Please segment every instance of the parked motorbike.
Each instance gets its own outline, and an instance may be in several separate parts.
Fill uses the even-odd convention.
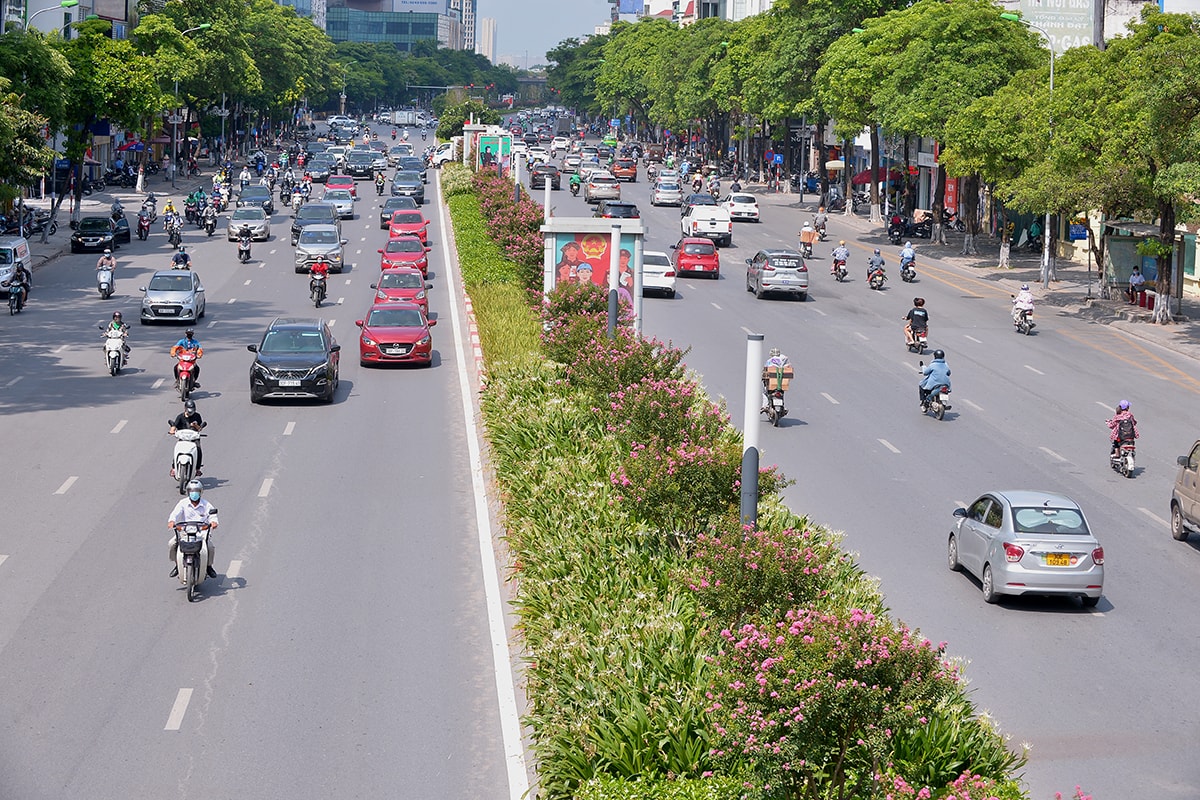
[[[1132,478],[1135,470],[1135,443],[1131,440],[1126,440],[1121,442],[1116,450],[1110,453],[1110,465],[1114,471],[1116,471],[1128,478]]]
[[[915,268],[915,259],[906,258],[902,258],[900,262],[900,273],[903,282],[914,282],[917,274]]]
[[[932,231],[932,219],[927,216],[919,222],[913,222],[909,221],[907,225],[908,235],[918,238],[930,238]]]
[[[199,594],[199,585],[206,577],[208,567],[212,565],[208,542],[208,535],[211,528],[210,523],[186,522],[179,525],[175,531],[176,543],[176,567],[180,582],[186,587],[188,602],[194,602]]]
[[[195,377],[194,373],[197,359],[195,352],[184,350],[177,355],[178,362],[177,367],[178,376],[175,383],[175,387],[179,394],[180,400],[186,402],[195,386]]]
[[[111,297],[115,288],[115,279],[113,270],[108,268],[104,268],[96,271],[97,285],[98,292],[101,299],[107,299]]]
[[[111,376],[116,376],[125,364],[125,338],[122,332],[102,325],[98,328],[104,332],[104,342],[105,364]]]
[[[868,279],[870,288],[874,290],[879,290],[883,288],[883,286],[887,279],[885,269],[882,267],[878,267],[870,273]]]
[[[925,400],[920,407],[923,414],[931,413],[939,421],[943,419],[946,411],[951,408],[949,400],[950,387],[942,385],[928,390]],[[918,365],[923,368],[923,360]]]
[[[942,214],[942,225],[950,229],[959,232],[965,232],[965,224],[957,214],[947,209],[943,209]]]
[[[913,341],[907,345],[910,352],[919,354],[923,354],[926,348],[927,344],[928,333],[927,329],[919,329],[912,332],[912,337]]]
[[[82,195],[89,196],[94,192],[102,192],[106,187],[104,180],[96,178],[85,178],[82,182]]]
[[[319,308],[326,296],[327,288],[327,276],[320,273],[313,273],[310,280],[310,298],[314,303],[314,307]]]
[[[178,484],[180,495],[186,494],[186,484],[194,478],[197,470],[199,439],[205,435],[191,428],[177,428],[173,435],[176,439],[172,461],[173,467],[172,475]],[[208,423],[202,423],[201,428],[206,427]]]
[[[238,236],[238,243],[237,247],[238,253],[238,259],[240,263],[246,263],[250,260],[252,239],[249,226],[243,226],[239,229]]]

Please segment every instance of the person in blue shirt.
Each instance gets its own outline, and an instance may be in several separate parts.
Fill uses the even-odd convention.
[[[194,386],[199,389],[200,385],[199,381],[200,369],[199,361],[203,354],[203,351],[199,341],[194,339],[194,330],[189,328],[185,332],[185,336],[179,340],[170,350],[170,356],[177,357],[182,351],[192,351],[196,357],[196,361],[194,367]],[[174,370],[175,378],[178,382],[179,376],[178,363]]]
[[[172,258],[172,268],[190,269],[190,256],[186,251],[184,245],[181,244]]]
[[[950,388],[950,377],[951,372],[945,360],[945,354],[943,350],[939,349],[934,351],[932,361],[922,369],[923,378],[919,385],[920,407],[922,411],[926,410],[928,396],[933,389],[943,386]]]

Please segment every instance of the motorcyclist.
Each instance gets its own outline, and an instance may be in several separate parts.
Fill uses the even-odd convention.
[[[168,229],[173,220],[178,214],[178,212],[174,205],[172,200],[168,198],[163,208],[164,222],[164,230]]]
[[[823,238],[826,233],[828,219],[825,207],[820,205],[813,221],[814,226]]]
[[[239,175],[239,182],[241,189],[245,189],[249,184],[251,180],[251,175],[248,167],[244,166]]]
[[[875,249],[872,256],[868,259],[867,274],[867,278],[869,281],[871,274],[876,270],[885,268],[885,261],[879,249]]]
[[[379,194],[382,194],[386,183],[386,179],[383,172],[381,171],[376,173],[374,181]]]
[[[582,180],[578,173],[573,173],[569,180],[569,184],[572,194],[577,194],[582,184]]]
[[[321,276],[327,280],[329,272],[329,264],[323,260],[319,260],[310,266],[310,291],[310,296],[315,290],[317,281],[315,276]]]
[[[156,202],[156,198],[153,192],[152,192],[147,195],[142,204],[141,210],[145,212],[150,217],[153,222],[157,215]]]
[[[816,230],[810,221],[805,221],[799,233],[800,245],[802,251],[807,258],[812,255],[812,245],[816,235]]]
[[[218,577],[211,564],[216,556],[212,532],[216,530],[219,524],[216,511],[207,500],[202,497],[203,485],[199,480],[193,479],[186,486],[187,496],[179,501],[168,518],[168,526],[172,533],[169,545],[169,558],[175,565],[178,545],[176,533],[177,525],[189,522],[197,522],[210,525],[207,544],[209,563],[206,567],[206,575],[211,578]],[[176,564],[169,573],[169,577],[178,577],[178,568]]]
[[[1118,403],[1113,418],[1105,421],[1110,430],[1110,436],[1111,446],[1110,455],[1116,454],[1122,442],[1131,442],[1139,438],[1138,428],[1128,400],[1123,400]]]
[[[174,435],[178,429],[190,428],[198,433],[206,426],[193,399],[188,399],[184,405],[184,411],[177,415],[175,419],[169,423],[169,434]],[[195,476],[202,476],[201,468],[203,460],[202,449],[197,439],[196,469]],[[173,462],[170,476],[175,477]]]
[[[763,368],[763,405],[762,412],[766,412],[769,401],[767,393],[770,377],[775,374],[780,370],[790,370],[790,362],[787,356],[781,352],[780,348],[772,348],[769,352]]]
[[[1034,309],[1034,299],[1028,284],[1022,284],[1020,288],[1020,292],[1013,298],[1012,302],[1013,306],[1012,315],[1014,326],[1016,326],[1023,313],[1027,315],[1032,313]]]
[[[905,329],[906,342],[909,346],[915,343],[915,334],[927,330],[929,316],[925,307],[925,299],[917,296],[913,301],[913,308],[907,313]]]
[[[211,204],[205,206],[202,217],[202,221],[205,226],[211,224],[215,226],[216,222],[217,214],[216,208]]]
[[[943,350],[939,349],[934,351],[932,361],[922,369],[923,377],[919,385],[920,409],[925,412],[927,405],[927,398],[932,390],[944,386],[948,389],[950,388],[950,377],[951,372],[945,360],[945,354]]]
[[[18,308],[23,308],[28,298],[29,290],[31,283],[31,274],[23,265],[18,264],[10,278],[3,285],[10,293],[17,293],[18,297]]]
[[[170,348],[170,355],[177,358],[182,352],[189,351],[194,353],[196,360],[193,369],[194,385],[196,389],[200,387],[199,379],[200,371],[199,361],[203,354],[203,350],[198,340],[194,339],[195,330],[190,328],[185,331],[185,336]],[[179,368],[177,363],[173,371],[177,381],[179,377]]]
[[[104,270],[115,271],[117,264],[116,260],[112,253],[111,249],[105,249],[98,261],[96,267],[96,271],[100,271]]]
[[[394,127],[391,131],[391,137],[394,141],[397,137],[397,131]]]
[[[836,274],[838,262],[840,262],[844,265],[848,260],[850,253],[846,244],[845,240],[840,240],[838,246],[833,250],[831,255],[834,263],[831,266],[831,274]]]
[[[915,250],[911,242],[912,241],[906,241],[899,254],[901,270],[902,269],[915,260]]]
[[[190,256],[186,251],[184,245],[180,244],[172,258],[172,268],[190,269],[191,260]]]

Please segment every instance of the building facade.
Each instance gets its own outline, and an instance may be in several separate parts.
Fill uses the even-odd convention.
[[[475,52],[484,55],[491,63],[496,64],[497,26],[497,22],[494,18],[484,17],[479,19],[476,35],[476,43]]]

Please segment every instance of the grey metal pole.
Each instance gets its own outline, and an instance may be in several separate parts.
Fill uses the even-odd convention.
[[[549,223],[551,216],[551,179],[547,174],[544,181],[544,223]]]
[[[608,280],[608,316],[607,335],[610,340],[615,339],[615,335],[619,308],[618,298],[619,274],[620,224],[614,224],[611,229],[611,235],[609,249],[610,258]]]
[[[635,320],[635,331],[640,337],[643,327],[643,319],[642,321],[644,280],[643,271],[644,249],[644,236],[637,236],[635,239],[633,260],[634,264],[634,277],[633,296]]]
[[[765,336],[761,334],[748,334],[745,374],[745,402],[743,422],[743,451],[740,490],[740,518],[743,525],[756,526],[757,520],[759,457],[758,442],[759,420],[762,396],[761,372],[763,344]]]

